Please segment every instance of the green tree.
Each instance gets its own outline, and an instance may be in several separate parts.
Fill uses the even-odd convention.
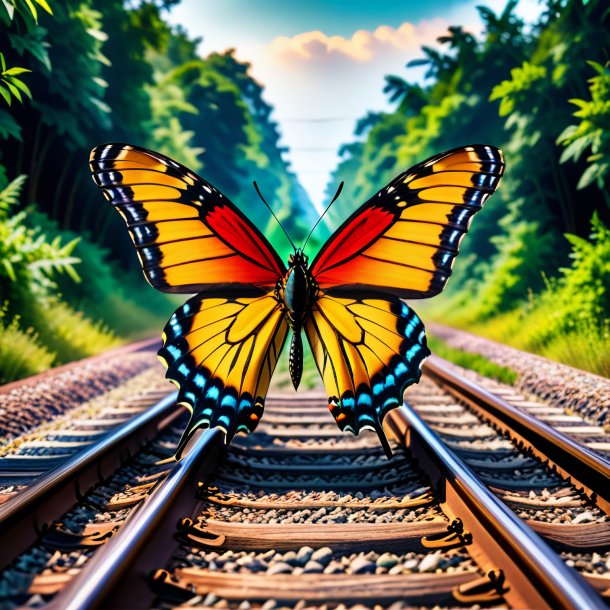
[[[583,189],[595,183],[605,197],[606,203],[610,208],[610,198],[606,186],[607,177],[610,172],[610,64],[602,65],[592,60],[589,64],[597,74],[589,80],[590,100],[572,98],[570,102],[579,108],[573,115],[580,120],[578,124],[567,126],[558,138],[557,142],[565,147],[560,159],[561,164],[570,161],[577,162],[588,148],[591,154],[587,158],[588,166],[582,175],[577,185],[578,190]]]

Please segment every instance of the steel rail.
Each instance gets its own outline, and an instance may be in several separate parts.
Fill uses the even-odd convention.
[[[72,581],[46,607],[50,610],[87,610],[101,607],[116,610],[131,610],[150,607],[155,596],[148,585],[146,577],[153,568],[164,564],[177,544],[173,537],[176,523],[185,511],[194,511],[199,501],[196,495],[196,479],[203,471],[208,473],[215,467],[221,448],[224,435],[218,428],[198,431],[187,447],[180,461],[176,462],[169,474],[127,518],[125,523],[109,542],[101,547]],[[169,555],[160,559],[159,552]]]
[[[177,392],[173,392],[147,410],[111,431],[97,442],[71,457],[68,461],[39,478],[0,507],[0,568],[5,566],[38,539],[42,526],[58,518],[78,501],[80,494],[116,470],[130,455],[155,436],[179,416],[182,410],[176,407]]]
[[[469,544],[469,552],[483,571],[489,575],[492,588],[513,607],[561,610],[600,610],[607,607],[594,590],[578,573],[567,567],[550,547],[482,484],[473,472],[456,457],[412,410],[403,407],[387,416],[387,426],[419,462],[435,486],[443,511],[454,524],[461,521],[464,544]],[[195,512],[199,501],[195,492],[195,483],[208,478],[215,468],[222,451],[222,432],[215,429],[198,433],[187,447],[182,459],[130,515],[115,535],[101,547],[67,586],[47,607],[51,610],[89,610],[97,608],[112,608],[116,610],[132,610],[150,607],[155,595],[146,578],[155,568],[166,565],[176,546],[176,522],[186,514]]]
[[[424,363],[423,370],[426,375],[457,397],[499,430],[507,434],[510,438],[531,450],[543,463],[548,462],[561,475],[579,488],[606,513],[610,514],[610,461],[582,444],[560,432],[551,426],[482,387],[451,369],[447,361],[433,355]]]
[[[462,521],[464,531],[472,533],[471,554],[486,574],[504,575],[506,586],[500,591],[511,607],[557,610],[591,610],[607,608],[603,601],[578,573],[568,567],[548,545],[485,487],[477,477],[439,438],[411,408],[404,406],[388,414],[387,426],[419,462],[423,470],[430,476],[438,494],[443,511],[451,518]],[[497,578],[498,584],[502,584],[502,578]]]

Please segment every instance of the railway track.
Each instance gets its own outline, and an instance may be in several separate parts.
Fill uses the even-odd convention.
[[[556,471],[579,488],[606,513],[610,513],[610,438],[603,428],[596,426],[569,426],[576,416],[565,416],[542,402],[534,401],[511,389],[494,387],[498,385],[492,383],[490,390],[457,373],[446,361],[433,356],[424,364],[424,371],[427,377],[432,379],[470,409],[521,446],[525,447],[529,453],[546,462]]]
[[[0,507],[34,481],[96,444],[114,430],[145,411],[168,393],[167,385],[159,371],[154,354],[158,341],[144,341],[113,350],[105,354],[69,364],[5,386],[0,388]]]
[[[596,574],[595,555],[606,561],[609,544],[604,458],[582,445],[552,436],[554,454],[542,443],[536,418],[527,433],[505,414],[507,404],[522,412],[508,394],[498,397],[457,376],[439,360],[430,359],[423,383],[406,393],[408,406],[392,413],[385,422],[394,442],[396,457],[386,462],[375,435],[343,436],[330,421],[323,393],[270,394],[264,419],[254,435],[237,438],[227,450],[219,430],[198,433],[179,464],[169,459],[183,424],[172,395],[127,420],[52,471],[39,474],[0,507],[0,607],[97,608],[246,608],[391,607],[427,607],[606,608],[607,572]]]

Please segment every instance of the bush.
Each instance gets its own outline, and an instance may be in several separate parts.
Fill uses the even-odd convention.
[[[610,376],[610,266],[610,231],[595,214],[591,220],[592,232],[589,241],[573,235],[565,235],[572,247],[572,265],[561,269],[560,277],[547,279],[541,292],[530,291],[529,296],[505,312],[500,306],[494,311],[491,306],[494,289],[501,281],[501,277],[494,280],[494,284],[485,286],[466,303],[462,292],[450,299],[441,299],[427,307],[429,315],[440,322],[453,325],[549,358],[603,375]],[[514,281],[522,281],[519,274]]]
[[[574,325],[581,321],[589,322],[610,316],[610,229],[603,224],[596,212],[591,220],[592,230],[589,241],[573,235],[565,235],[572,246],[572,255],[573,263],[571,267],[562,269],[563,276],[559,284],[559,290],[562,296],[567,326]]]
[[[12,210],[18,203],[21,190],[25,182],[25,176],[19,176],[10,183],[1,185],[0,198],[0,296],[1,302],[9,301],[9,309],[13,314],[19,312],[28,323],[28,307],[32,301],[44,298],[57,287],[55,280],[58,274],[65,273],[74,281],[80,280],[74,266],[80,260],[72,254],[78,242],[77,238],[62,244],[62,235],[56,235],[52,240],[38,227],[27,226],[26,219],[30,211],[26,210],[12,215]]]
[[[64,363],[89,356],[114,347],[118,346],[121,342],[110,329],[101,323],[93,321],[85,316],[82,312],[74,310],[66,303],[51,297],[42,304],[37,303],[34,307],[37,322],[36,329],[40,342],[49,350],[55,354],[55,364]]]
[[[19,317],[15,317],[8,323],[6,309],[2,309],[0,313],[0,384],[4,384],[14,380],[41,372],[52,366],[54,359],[54,354],[50,352],[44,347],[37,343],[38,338],[32,328],[28,328],[24,331],[19,327],[20,321]]]
[[[58,277],[57,284],[62,297],[72,308],[86,313],[89,318],[100,321],[106,326],[110,327],[117,336],[131,339],[160,333],[167,320],[184,299],[179,296],[160,293],[149,285],[140,271],[125,271],[109,260],[110,254],[108,250],[82,237],[75,247],[73,254],[79,258],[78,271],[80,281],[76,284],[69,276]],[[72,240],[78,238],[74,232],[60,230],[56,223],[40,212],[32,212],[26,221],[33,226],[41,227],[47,235],[60,236],[66,239]]]
[[[108,261],[108,252],[71,232],[61,230],[44,214],[31,207],[17,214],[10,213],[18,204],[25,177],[21,176],[9,183],[3,169],[0,165],[0,301],[5,303],[0,319],[0,378],[3,383],[44,370],[50,366],[89,356],[116,346],[125,338],[139,338],[160,332],[178,299],[157,293],[147,285],[141,274],[124,273]]]

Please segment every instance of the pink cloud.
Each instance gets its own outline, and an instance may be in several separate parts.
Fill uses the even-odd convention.
[[[420,22],[416,25],[406,22],[396,28],[385,25],[378,26],[374,31],[358,30],[348,38],[341,36],[329,36],[320,31],[305,32],[291,37],[282,36],[274,39],[267,47],[267,52],[278,60],[287,61],[313,61],[343,58],[358,62],[368,62],[376,59],[381,55],[399,52],[412,52],[424,44],[432,44],[437,36],[446,30],[448,25],[447,21],[441,18]]]

